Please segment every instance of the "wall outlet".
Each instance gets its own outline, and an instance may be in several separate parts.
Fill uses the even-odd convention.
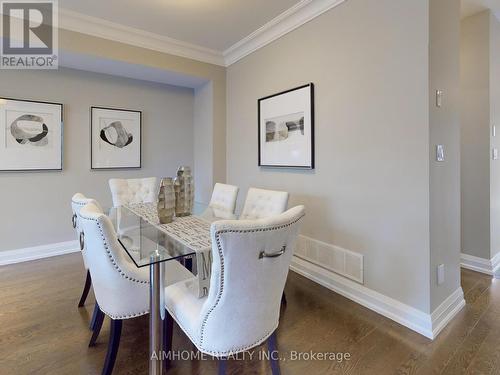
[[[440,285],[444,283],[445,279],[445,268],[444,264],[440,264],[437,268],[437,284]]]
[[[492,158],[493,160],[497,160],[498,158],[498,149],[496,148],[495,147],[492,151]]]
[[[492,127],[492,137],[496,137],[496,127],[494,124]]]

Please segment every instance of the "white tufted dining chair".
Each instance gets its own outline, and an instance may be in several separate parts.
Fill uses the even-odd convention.
[[[244,206],[240,219],[258,219],[265,218],[285,212],[287,208],[289,195],[287,192],[277,191],[255,188],[250,187],[247,194]],[[283,305],[287,304],[286,294],[283,292],[281,301]]]
[[[111,318],[111,328],[107,354],[102,374],[108,375],[112,373],[119,345],[123,320],[141,316],[149,313],[149,271],[147,267],[139,269],[130,261],[119,243],[112,223],[99,207],[90,202],[80,210],[78,219],[83,233],[82,238],[82,243],[86,248],[86,257],[92,280],[95,296],[101,311]],[[178,261],[170,261],[165,263],[166,286],[193,277]],[[102,325],[103,314],[96,324],[89,346],[94,345]]]
[[[287,192],[268,190],[256,188],[250,188],[247,193],[247,194],[243,210],[240,216],[240,219],[257,219],[264,218],[283,213],[287,208],[289,194]]]
[[[84,195],[80,193],[77,193],[73,195],[71,202],[72,212],[72,225],[75,230],[77,236],[77,240],[80,240],[80,235],[81,231],[78,218],[78,214],[81,208],[85,206],[88,203],[93,203],[100,208],[99,203],[93,199],[88,198]],[[88,268],[86,260],[86,252],[84,247],[81,252],[85,269],[86,269],[86,280],[84,288],[79,302],[78,307],[84,306],[87,297],[91,286],[91,277]]]
[[[236,217],[234,213],[235,211],[237,197],[238,195],[239,187],[233,185],[218,183],[216,183],[214,187],[213,191],[209,205],[209,209],[210,213],[217,218],[228,219],[235,219]]]
[[[81,236],[82,229],[79,223],[79,212],[87,203],[92,203],[98,207],[102,212],[102,208],[96,200],[87,197],[81,193],[77,193],[72,196],[71,205],[73,214],[72,219],[72,225],[76,233],[78,242],[82,239]],[[91,277],[86,260],[86,253],[85,246],[81,246],[81,252],[86,273],[86,279],[83,291],[77,307],[83,307],[87,298],[89,292],[92,285]],[[96,322],[99,320],[101,313],[96,301],[95,304],[91,320],[89,326],[90,330],[94,330]]]
[[[110,179],[109,182],[114,207],[118,207],[123,205],[137,203],[152,203],[156,201],[158,189],[157,177],[149,177],[151,178],[127,179]]]
[[[223,359],[219,364],[219,373],[224,373],[225,365],[225,357],[245,351],[257,346],[268,339],[269,351],[276,351],[276,337],[275,332],[279,324],[280,302],[298,235],[300,222],[305,213],[304,206],[297,206],[280,215],[258,220],[226,220],[214,222],[211,227],[212,253],[213,260],[210,289],[208,296],[202,299],[198,298],[195,278],[165,287],[165,303],[170,319],[174,319],[198,349],[202,352]],[[274,375],[279,374],[279,361],[270,361]],[[171,350],[171,339],[165,347]]]

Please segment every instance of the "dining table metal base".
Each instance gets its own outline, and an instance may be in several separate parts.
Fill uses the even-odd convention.
[[[163,348],[163,326],[165,318],[164,295],[164,263],[159,261],[161,257],[154,255],[151,256],[150,273],[150,315],[149,320],[150,324],[149,328],[150,346],[150,352],[149,375],[161,375],[163,370],[163,359],[164,355]]]

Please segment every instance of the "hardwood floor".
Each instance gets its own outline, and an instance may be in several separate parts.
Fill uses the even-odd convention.
[[[278,343],[282,357],[281,370],[284,375],[359,374],[500,374],[500,280],[467,270],[462,270],[462,284],[467,305],[435,341],[431,341],[343,297],[291,272],[286,289],[288,305],[283,311],[278,334]],[[91,334],[88,327],[94,301],[92,292],[83,308],[76,308],[85,277],[80,255],[73,254],[37,261],[0,267],[0,374],[100,374],[106,352],[110,321],[105,322],[96,346],[92,348],[86,347]],[[121,343],[114,374],[147,374],[148,323],[147,316],[124,322]],[[189,361],[176,360],[168,374],[216,374],[216,362],[210,359]],[[228,363],[228,374],[271,374],[269,364],[255,355],[253,359],[233,360]],[[320,360],[291,360],[295,352],[312,352],[350,353],[350,359],[342,361]],[[175,350],[193,350],[189,340],[175,326],[173,345]]]

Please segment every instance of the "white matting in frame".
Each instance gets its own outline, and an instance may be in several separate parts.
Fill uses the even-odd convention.
[[[63,105],[59,103],[4,98],[0,98],[0,171],[28,171],[51,170],[62,170],[63,124]]]
[[[258,133],[259,159],[259,166],[266,167],[277,167],[314,169],[314,85],[310,83],[299,87],[259,99],[258,106],[259,129]]]
[[[133,110],[116,109],[99,107],[91,107],[91,169],[141,168],[141,150],[142,112]]]

